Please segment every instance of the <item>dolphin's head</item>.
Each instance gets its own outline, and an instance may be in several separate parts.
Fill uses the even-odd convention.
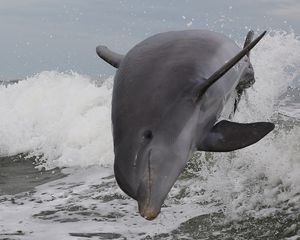
[[[140,147],[138,147],[135,155],[131,161],[127,161],[126,166],[122,160],[123,159],[117,159],[119,155],[116,155],[115,164],[115,173],[117,181],[122,190],[130,196],[137,200],[140,214],[148,220],[154,219],[159,213],[162,205],[170,190],[184,167],[189,155],[189,148],[187,145],[184,150],[182,147],[175,148],[174,143],[163,142],[161,138],[155,139],[155,133],[147,131],[141,143]]]
[[[129,131],[133,132],[131,135],[127,133],[125,138],[121,138],[120,142],[116,142],[115,147],[115,163],[114,167],[116,180],[123,191],[137,201],[140,214],[147,220],[153,220],[159,213],[163,203],[173,185],[185,166],[191,154],[194,150],[195,145],[193,136],[195,136],[194,132],[198,121],[193,107],[184,107],[169,113],[166,121],[161,122],[159,126],[153,127],[142,127],[134,132],[134,125]]]

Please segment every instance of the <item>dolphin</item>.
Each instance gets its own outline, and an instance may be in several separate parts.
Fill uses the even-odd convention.
[[[249,59],[249,52],[261,39],[266,33],[265,31],[253,41],[253,32],[249,31],[243,49],[223,34],[205,30],[187,30],[160,33],[146,39],[135,46],[125,55],[118,54],[103,46],[97,46],[96,51],[98,56],[117,69],[114,79],[111,116],[112,120],[114,151],[115,156],[114,163],[115,178],[120,188],[128,195],[138,202],[138,208],[141,216],[148,220],[154,220],[160,212],[162,204],[194,151],[224,152],[233,151],[254,144],[274,129],[274,124],[269,122],[237,123],[226,120],[218,121],[226,103],[234,96],[239,101],[239,95],[255,81],[253,68]]]

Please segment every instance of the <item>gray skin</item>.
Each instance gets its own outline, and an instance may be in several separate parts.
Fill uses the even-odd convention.
[[[232,40],[221,34],[203,30],[189,30],[161,33],[153,36],[136,45],[124,56],[112,52],[102,45],[97,48],[98,55],[112,65],[118,68],[114,81],[112,104],[112,121],[115,159],[114,166],[116,180],[123,191],[138,202],[139,211],[142,216],[149,220],[154,219],[159,213],[164,200],[194,151],[230,151],[245,147],[258,141],[275,127],[270,123],[262,123],[242,124],[225,121],[216,123],[229,98],[236,96],[238,89],[251,85],[254,81],[254,73],[247,54],[243,58],[216,81],[208,86],[205,85],[209,78],[241,50]]]

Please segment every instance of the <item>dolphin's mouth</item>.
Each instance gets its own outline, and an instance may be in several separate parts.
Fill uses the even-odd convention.
[[[152,177],[151,162],[151,155],[152,149],[149,150],[148,159],[148,192],[147,199],[146,203],[148,207],[150,203],[150,201],[152,190]]]
[[[158,209],[156,206],[157,204],[153,195],[153,190],[152,192],[153,184],[153,171],[152,167],[151,160],[152,149],[150,149],[148,153],[147,165],[147,169],[145,172],[145,177],[146,183],[142,183],[141,188],[142,192],[141,197],[138,202],[140,215],[146,219],[147,220],[151,220],[155,219],[158,215],[160,211],[160,205]]]

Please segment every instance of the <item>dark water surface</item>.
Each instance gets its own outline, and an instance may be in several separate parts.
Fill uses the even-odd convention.
[[[26,154],[22,154],[9,157],[4,157],[0,158],[0,195],[12,195],[23,192],[28,191],[32,191],[37,186],[45,183],[51,181],[64,177],[65,175],[60,172],[62,171],[58,168],[54,168],[49,170],[42,169],[42,170],[36,168],[36,163],[34,158],[26,158]]]

